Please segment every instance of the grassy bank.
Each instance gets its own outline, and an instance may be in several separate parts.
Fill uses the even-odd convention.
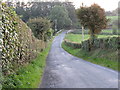
[[[82,39],[82,35],[80,34],[67,34],[65,38],[66,39],[72,42],[74,42],[81,43]],[[118,35],[98,35],[98,38],[102,38],[113,37],[118,37]],[[85,34],[84,36],[84,40],[85,40],[89,39],[90,35]]]
[[[67,51],[69,53],[77,57],[81,58],[85,60],[93,63],[96,64],[110,68],[114,70],[118,70],[118,62],[117,59],[118,61],[118,56],[117,51],[108,50],[104,50],[98,49],[94,51],[88,52],[84,51],[80,49],[74,49],[68,46],[66,46],[63,42],[62,45],[63,49]]]
[[[17,71],[17,72],[13,74],[6,77],[5,78],[5,82],[6,82],[3,86],[3,88],[38,88],[38,87],[41,82],[41,80],[45,66],[46,62],[46,58],[49,52],[52,42],[52,40],[48,45],[48,47],[42,52],[40,52],[40,53],[36,59],[31,62],[27,65],[23,67],[22,67],[18,70]]]

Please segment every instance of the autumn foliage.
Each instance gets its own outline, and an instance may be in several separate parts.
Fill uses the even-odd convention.
[[[103,8],[102,8],[98,5],[96,4],[91,5],[90,7],[84,6],[82,5],[77,11],[77,15],[79,19],[82,26],[84,26],[84,27],[89,29],[90,31],[91,38],[95,38],[96,34],[100,33],[103,28],[104,30],[107,26],[108,19],[107,21],[106,17],[105,12]]]

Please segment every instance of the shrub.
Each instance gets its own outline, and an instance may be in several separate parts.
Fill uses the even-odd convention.
[[[46,41],[45,39],[47,39],[47,36],[49,35],[47,35],[50,30],[51,25],[50,21],[45,18],[37,17],[39,18],[30,19],[28,22],[29,27],[31,28],[33,32],[35,37],[41,40],[45,40]]]
[[[45,40],[46,41],[50,39],[51,39],[52,35],[53,37],[53,31],[54,33],[53,29],[50,28],[45,34],[44,38]]]

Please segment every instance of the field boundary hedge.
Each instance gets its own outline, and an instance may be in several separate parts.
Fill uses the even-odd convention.
[[[72,42],[66,39],[64,40],[64,44],[70,47],[77,49],[77,48],[81,48],[81,44],[80,43]]]
[[[110,38],[104,38],[94,39],[93,45],[91,47],[91,44],[90,40],[83,41],[81,44],[83,46],[81,47],[83,50],[90,51],[92,49],[99,49],[97,48],[104,49],[112,49],[117,50],[120,46],[119,47],[120,37],[112,37]]]
[[[104,49],[111,49],[116,50],[120,48],[120,44],[119,46],[120,42],[120,37],[113,37],[109,38],[102,38],[94,39],[93,45],[91,47],[91,41],[89,39],[81,42],[82,43],[72,42],[66,39],[64,40],[64,44],[68,46],[74,48],[78,48],[76,49],[80,48],[86,51],[89,51],[93,49],[99,49],[97,48]]]

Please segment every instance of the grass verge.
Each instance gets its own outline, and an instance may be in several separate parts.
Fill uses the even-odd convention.
[[[5,81],[4,79],[5,83],[3,85],[3,89],[6,88],[38,88],[39,84],[40,86],[41,80],[43,73],[46,63],[46,58],[49,52],[52,42],[52,40],[48,45],[48,46],[42,53],[41,51],[37,58],[32,61],[27,65],[22,67],[18,70],[17,71],[17,72],[13,74],[6,77],[5,76]]]
[[[75,49],[65,45],[63,41],[62,46],[62,48],[68,52],[69,53],[75,56],[83,59],[92,63],[100,65],[106,67],[110,68],[114,70],[117,70],[118,72],[118,56],[117,51],[108,50],[104,50],[98,49],[94,51],[88,52],[84,51],[80,49]]]

